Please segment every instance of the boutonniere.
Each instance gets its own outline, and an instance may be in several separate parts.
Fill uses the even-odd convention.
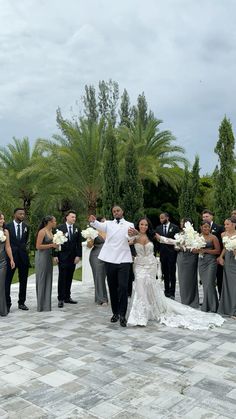
[[[77,227],[75,230],[75,233],[79,232],[78,231]]]
[[[173,227],[170,227],[169,230],[169,232],[172,232],[173,231]]]
[[[24,233],[26,233],[28,230],[26,226],[24,229]]]
[[[67,236],[68,238],[68,232],[67,232],[64,234],[66,238]]]
[[[214,229],[212,229],[211,232],[214,233],[217,231]]]

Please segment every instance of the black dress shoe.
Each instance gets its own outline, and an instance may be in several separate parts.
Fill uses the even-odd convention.
[[[120,317],[120,324],[122,327],[126,327],[127,323],[127,322],[125,318],[126,317]]]
[[[71,298],[68,299],[63,301],[65,302],[64,303],[72,304],[76,304],[79,303]]]
[[[64,302],[63,301],[59,301],[58,304],[58,308],[63,308],[64,304]]]
[[[111,321],[113,323],[117,322],[119,319],[119,315],[118,314],[114,314],[111,318],[110,322]]]
[[[24,304],[18,304],[18,308],[22,310],[25,310],[26,311],[30,309]]]

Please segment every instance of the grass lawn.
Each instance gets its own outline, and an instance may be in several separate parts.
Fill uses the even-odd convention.
[[[82,268],[80,267],[76,269],[74,273],[73,278],[75,280],[81,281],[82,279]],[[29,276],[35,273],[34,258],[35,257],[31,258],[31,267],[29,268],[29,272],[28,276]],[[12,283],[17,283],[18,281],[18,270],[16,270],[13,278]]]

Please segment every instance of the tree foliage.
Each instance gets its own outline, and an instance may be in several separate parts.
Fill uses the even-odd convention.
[[[117,146],[117,142],[113,127],[110,122],[106,131],[106,142],[104,158],[103,175],[103,193],[102,197],[103,207],[103,215],[109,219],[111,215],[111,211],[112,207],[116,204],[118,205],[120,201],[119,188],[119,172],[118,165]]]
[[[132,221],[137,221],[140,216],[143,215],[143,186],[139,175],[137,161],[136,152],[134,146],[132,142],[130,142],[127,147],[126,151],[125,162],[125,174],[123,184],[123,198],[122,200],[126,218]]]
[[[236,203],[235,198],[235,191],[236,193],[235,184],[234,174],[235,164],[235,158],[234,153],[235,141],[230,120],[225,116],[222,121],[219,128],[219,137],[215,148],[215,152],[218,156],[219,162],[219,167],[217,167],[214,176],[215,180],[214,184],[215,198],[215,213],[217,222],[223,223],[224,219],[230,215],[232,210]]]

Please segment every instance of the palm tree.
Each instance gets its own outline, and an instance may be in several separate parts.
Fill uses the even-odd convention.
[[[37,194],[37,185],[36,178],[29,175],[25,170],[26,168],[30,167],[39,156],[39,151],[35,145],[31,151],[28,137],[22,140],[13,138],[13,144],[10,144],[6,147],[0,147],[0,168],[5,184],[5,188],[8,192],[8,196],[13,204],[13,202],[23,206],[27,214],[29,214],[32,201],[34,200]]]
[[[61,115],[60,111],[57,112],[57,120],[59,127],[63,135],[54,135],[53,141],[41,140],[40,144],[42,148],[47,154],[48,164],[50,161],[50,169],[53,174],[54,181],[64,190],[64,198],[68,198],[72,197],[80,201],[88,212],[92,212],[96,211],[97,202],[102,190],[102,171],[103,155],[105,144],[103,125],[103,120],[98,123],[89,121],[85,119],[80,119],[79,122],[65,120]]]
[[[131,141],[133,142],[138,158],[138,169],[142,180],[147,179],[156,184],[157,185],[161,181],[172,186],[175,190],[179,187],[182,177],[182,172],[179,168],[179,164],[188,164],[184,156],[184,149],[181,147],[173,144],[175,138],[169,130],[160,131],[159,126],[162,121],[155,118],[148,119],[145,127],[138,115],[136,122],[131,124],[130,128],[123,126],[119,128],[120,146],[120,159],[123,160],[125,153],[126,145]]]

